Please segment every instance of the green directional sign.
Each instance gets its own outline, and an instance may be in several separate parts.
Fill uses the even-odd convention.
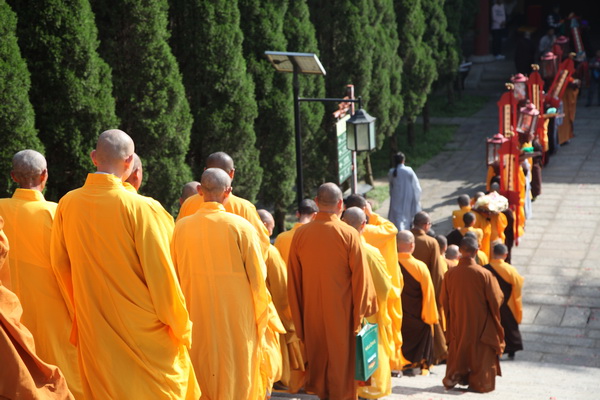
[[[338,158],[338,184],[340,184],[352,176],[352,160],[351,151],[347,147],[347,138],[346,121],[350,119],[350,115],[347,115],[336,123]]]

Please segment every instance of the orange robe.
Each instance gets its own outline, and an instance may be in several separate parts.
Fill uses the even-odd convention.
[[[407,363],[402,354],[402,346],[403,342],[401,330],[403,314],[402,313],[401,292],[404,284],[401,271],[398,267],[396,237],[398,230],[392,222],[382,217],[375,213],[371,213],[368,224],[366,225],[362,234],[367,243],[377,248],[383,257],[386,263],[387,271],[391,278],[393,287],[388,296],[388,304],[386,308],[392,323],[391,325],[386,325],[385,337],[390,338],[384,341],[391,347],[392,352],[390,359],[391,368],[395,370],[399,370]]]
[[[170,226],[165,225],[162,211],[151,201],[125,189],[120,179],[112,174],[89,174],[83,187],[67,193],[59,202],[52,231],[51,260],[61,291],[74,311],[71,341],[77,345],[82,382],[86,399],[135,398],[162,398],[197,399],[200,394],[187,349],[191,343],[191,325],[183,296],[170,257],[169,245],[171,234]]]
[[[448,353],[446,375],[443,381],[445,386],[452,387],[457,384],[468,384],[471,389],[478,392],[489,392],[495,389],[495,375],[501,375],[499,357],[504,349],[504,333],[500,320],[500,309],[503,299],[503,295],[496,279],[491,272],[476,264],[474,260],[469,258],[461,258],[457,267],[450,269],[444,277],[440,299],[446,318],[447,327]]]
[[[82,399],[83,395],[76,348],[69,342],[72,314],[61,294],[58,283],[52,269],[50,258],[50,241],[53,221],[57,204],[45,200],[43,194],[36,190],[18,188],[10,199],[0,199],[0,213],[5,219],[5,232],[11,244],[10,261],[12,291],[18,296],[23,310],[21,322],[27,327],[35,339],[36,353],[45,362],[59,367],[67,380],[71,392],[77,398]]]
[[[275,240],[274,245],[279,252],[282,258],[287,264],[291,245],[293,237],[296,231],[299,227],[303,225],[302,223],[295,223],[291,230],[283,232],[278,235]]]
[[[242,217],[248,221],[256,230],[258,234],[263,252],[263,254],[266,258],[266,253],[270,244],[270,240],[268,232],[264,224],[257,213],[256,208],[252,203],[247,200],[236,196],[231,193],[228,197],[224,207],[226,211]],[[182,205],[176,221],[178,221],[187,216],[194,214],[201,206],[204,202],[204,198],[200,194],[196,194],[186,199]]]
[[[558,142],[560,146],[574,137],[573,130],[577,104],[577,99],[579,91],[579,88],[569,85],[567,85],[562,96],[564,115],[563,123],[558,128]]]
[[[463,227],[464,227],[463,216],[465,214],[468,212],[471,212],[471,206],[465,206],[459,208],[461,209],[452,211],[452,223],[454,228],[457,229]]]
[[[267,388],[261,374],[263,355],[262,343],[269,321],[269,306],[270,300],[265,281],[266,270],[257,234],[252,225],[239,216],[226,212],[222,204],[205,201],[194,215],[180,220],[176,225],[171,247],[173,261],[176,268],[194,327],[190,352],[202,393],[202,399],[214,400],[227,399],[243,399],[256,400],[265,398]]]
[[[355,351],[355,336],[360,329],[363,318],[372,315],[377,311],[376,296],[369,268],[362,249],[359,234],[355,229],[341,221],[337,215],[320,211],[316,216],[315,220],[299,228],[294,235],[289,258],[288,273],[288,292],[291,310],[298,337],[304,340],[308,364],[306,390],[315,393],[321,398],[329,398],[339,400],[355,400],[357,395],[354,377]]]
[[[415,240],[415,248],[413,253],[413,257],[425,263],[429,270],[435,293],[435,299],[439,298],[443,278],[445,273],[440,255],[439,245],[436,239],[428,235],[421,229],[414,228],[410,231],[414,234]],[[437,320],[434,324],[434,333],[433,337],[434,343],[434,362],[437,364],[446,358],[447,354],[447,349],[446,340],[442,326]],[[438,314],[442,312],[440,304],[437,304],[438,310]]]
[[[494,241],[499,240],[504,243],[505,239],[504,230],[509,225],[505,215],[502,213],[486,215],[477,211],[475,212],[476,218],[475,227],[482,230],[483,234],[483,237],[480,243],[480,250],[484,252],[489,258],[491,253],[491,245]]]

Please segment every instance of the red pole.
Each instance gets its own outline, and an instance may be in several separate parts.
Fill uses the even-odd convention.
[[[484,56],[490,54],[489,47],[489,27],[490,13],[489,0],[479,0],[479,9],[476,21],[475,34],[475,41],[474,56]]]

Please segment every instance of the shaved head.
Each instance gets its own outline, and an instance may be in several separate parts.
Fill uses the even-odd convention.
[[[216,152],[209,155],[206,161],[206,169],[213,168],[219,168],[229,174],[234,170],[234,164],[233,160],[227,153],[223,152]]]
[[[269,232],[269,236],[271,236],[272,235],[275,223],[272,214],[268,211],[264,209],[258,209],[257,212],[261,220]]]
[[[483,192],[476,192],[476,194],[474,196],[474,201],[476,201],[481,197],[485,195],[485,193]]]
[[[133,156],[133,171],[135,171],[141,168],[142,168],[142,162],[140,158],[137,154],[138,153],[134,153]]]
[[[413,225],[415,228],[424,229],[426,224],[430,223],[431,221],[429,215],[425,212],[421,211],[416,214],[415,215],[413,221]]]
[[[477,239],[469,236],[465,235],[461,241],[460,244],[460,248],[459,246],[460,251],[463,256],[474,257],[479,247],[478,244]]]
[[[466,212],[468,213],[463,214],[463,222],[465,227],[471,227],[474,223],[476,219],[476,218],[475,214],[471,212]]]
[[[188,182],[183,185],[181,194],[180,199],[180,204],[184,204],[182,203],[188,198],[198,193],[198,187],[201,183],[196,181],[190,181],[192,182]]]
[[[17,152],[14,156],[12,162],[12,168],[11,175],[14,181],[18,183],[21,188],[30,188],[39,185],[42,173],[47,170],[47,162],[43,155],[34,150],[28,149]]]
[[[435,238],[439,245],[440,250],[441,254],[443,254],[448,246],[446,237],[442,235],[436,235]]]
[[[316,202],[318,206],[320,211],[327,211],[331,212],[343,198],[342,193],[340,189],[336,184],[332,183],[324,183],[318,188],[317,193]]]
[[[470,198],[468,195],[464,194],[458,196],[457,201],[459,206],[462,207],[468,206],[470,203]]]
[[[309,199],[306,199],[302,200],[298,209],[298,213],[301,215],[311,215],[317,212],[318,212],[318,208],[316,204],[313,200]]]
[[[366,221],[366,215],[362,209],[358,207],[350,207],[345,210],[343,215],[342,220],[360,232],[362,231],[363,225]]]
[[[501,243],[498,243],[493,246],[493,258],[505,258],[505,257],[508,253],[508,248],[505,244]]]
[[[133,165],[132,172],[126,180],[126,182],[130,183],[136,190],[139,190],[143,180],[143,171],[142,162],[139,156],[135,152],[133,155]]]
[[[366,199],[362,196],[358,194],[351,194],[346,198],[345,203],[345,208],[358,207],[362,209],[366,207],[367,203]]]
[[[221,203],[227,196],[231,189],[231,179],[227,173],[223,170],[218,168],[208,168],[203,173],[201,179],[201,188],[205,201],[215,201]]]
[[[134,143],[130,136],[121,130],[113,129],[101,133],[98,139],[95,153],[96,161],[100,164],[114,165],[116,163],[122,162],[130,156],[134,154]]]
[[[458,259],[460,254],[459,251],[459,247],[456,245],[449,245],[446,251],[445,256],[446,258],[450,260],[454,260]]]
[[[490,184],[490,190],[492,191],[496,191],[496,192],[500,190],[500,185],[496,182],[494,182]]]
[[[397,240],[397,244],[398,252],[405,253],[411,253],[414,251],[415,241],[414,235],[411,231],[407,230],[399,231],[396,238]]]

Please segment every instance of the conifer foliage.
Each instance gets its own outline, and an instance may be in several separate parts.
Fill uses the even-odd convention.
[[[136,146],[136,152],[143,161],[145,182],[140,191],[161,201],[168,210],[174,210],[183,183],[191,180],[191,170],[184,160],[189,146],[192,118],[177,63],[168,44],[167,17],[167,0],[150,1],[136,0],[114,2],[106,0],[94,0],[93,4],[101,40],[100,52],[113,69],[114,95],[116,99],[117,114],[121,119],[120,127],[132,137]]]
[[[93,165],[89,156],[101,131],[116,127],[115,103],[111,93],[112,86],[109,66],[98,56],[97,49],[98,45],[97,32],[92,11],[87,0],[13,0],[12,5],[18,16],[18,42],[31,74],[30,100],[34,107],[39,137],[45,146],[51,182],[48,186],[46,197],[56,201],[67,191],[83,185],[87,173],[93,171]]]
[[[171,44],[180,65],[194,120],[189,157],[197,177],[199,177],[205,165],[206,156],[217,151],[224,151],[233,158],[236,169],[236,176],[233,185],[235,194],[254,201],[261,185],[262,169],[259,164],[259,153],[256,147],[256,136],[254,130],[254,121],[257,116],[257,108],[253,80],[248,72],[242,49],[243,36],[240,26],[240,14],[236,0],[216,0],[212,1],[196,0],[172,0],[170,14],[172,35]]]
[[[30,76],[25,62],[22,57],[17,42],[16,33],[17,17],[4,0],[0,0],[0,58],[0,129],[3,139],[0,149],[0,197],[7,197],[11,195],[15,186],[10,177],[10,172],[12,168],[12,157],[18,151],[29,148],[43,152],[43,146],[37,137],[37,133],[34,124],[34,112],[28,96],[30,85]]]

